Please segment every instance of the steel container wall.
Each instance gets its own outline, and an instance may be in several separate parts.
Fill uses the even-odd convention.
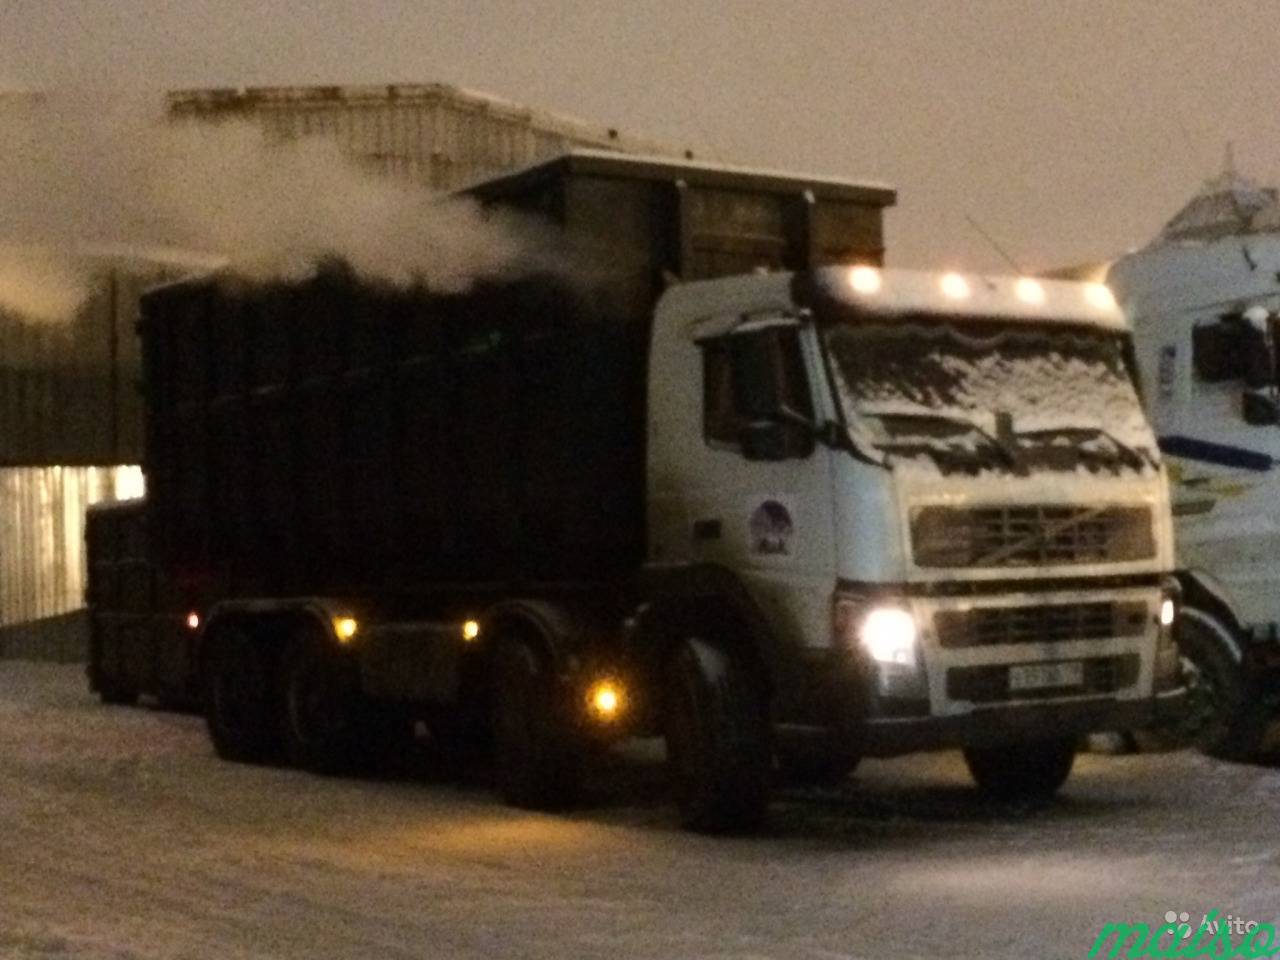
[[[84,606],[85,571],[84,536],[85,509],[92,504],[139,497],[144,490],[141,469],[136,466],[98,467],[53,466],[0,469],[0,627],[64,614]]]
[[[627,153],[692,157],[692,153],[668,144],[621,134],[615,129],[517,105],[504,100],[442,84],[413,85],[220,89],[178,91],[169,96],[173,116],[212,120],[241,118],[260,123],[272,138],[284,140],[316,135],[334,140],[342,151],[368,169],[397,176],[439,190],[451,190],[492,175],[546,160],[576,146],[611,149]]]

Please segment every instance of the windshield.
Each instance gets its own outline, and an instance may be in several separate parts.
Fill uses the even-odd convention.
[[[1157,464],[1153,440],[1125,360],[1123,337],[1110,331],[1020,323],[909,317],[826,325],[823,334],[841,403],[855,439],[901,459],[927,457],[943,470],[1021,469],[1145,469]]]

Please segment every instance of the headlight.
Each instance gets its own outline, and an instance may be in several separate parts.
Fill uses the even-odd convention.
[[[875,607],[870,610],[863,620],[859,632],[859,640],[873,659],[879,662],[914,666],[918,633],[917,626],[913,616],[907,610],[896,607]]]

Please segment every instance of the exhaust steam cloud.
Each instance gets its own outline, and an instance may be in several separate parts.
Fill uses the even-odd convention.
[[[66,92],[38,98],[0,98],[0,283],[0,308],[45,321],[69,317],[88,296],[91,281],[75,251],[91,244],[170,247],[222,255],[236,273],[254,279],[304,277],[319,259],[337,256],[366,278],[402,285],[420,282],[443,292],[464,289],[479,277],[510,275],[555,266],[534,251],[544,248],[528,223],[483,213],[475,203],[431,194],[420,187],[361,171],[326,137],[271,143],[257,124],[243,119],[215,123],[169,119],[162,98],[89,95]]]

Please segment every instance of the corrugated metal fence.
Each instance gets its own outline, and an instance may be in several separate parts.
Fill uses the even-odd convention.
[[[84,529],[85,509],[92,504],[140,496],[143,491],[143,477],[140,467],[52,467],[0,468],[0,627],[56,616],[82,607],[85,581]]]

